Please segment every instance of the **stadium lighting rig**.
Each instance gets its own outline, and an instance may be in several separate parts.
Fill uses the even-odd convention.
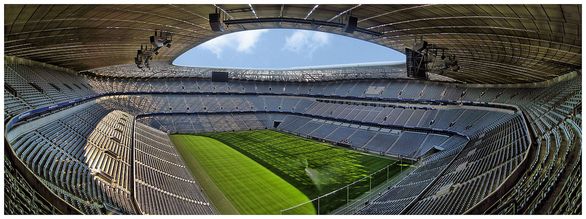
[[[222,9],[217,6],[216,5],[215,13],[210,13],[209,16],[209,21],[210,27],[213,32],[223,32],[226,28],[225,24],[223,23],[224,17],[223,15],[227,15],[227,13]],[[250,8],[252,9],[252,7],[250,4]]]
[[[153,56],[158,55],[161,48],[165,47],[170,48],[172,44],[172,33],[166,31],[160,30],[155,30],[155,34],[149,37],[150,45],[142,45],[141,43],[141,48],[137,52],[135,59],[135,63],[139,69],[143,69],[145,67],[150,69],[149,61],[153,59]]]
[[[154,36],[150,36],[150,42],[153,47],[155,47],[155,54],[158,54],[158,50],[163,47],[165,47],[170,48],[172,44],[172,33],[160,30],[159,31],[158,33],[156,30]]]
[[[405,48],[407,71],[408,77],[420,79],[427,79],[427,72],[430,72],[442,75],[449,71],[457,72],[461,69],[455,54],[448,53],[449,49],[430,44],[422,39],[418,40],[416,39],[412,49],[408,48]]]
[[[152,58],[153,53],[152,53],[151,49],[148,48],[148,46],[142,45],[141,46],[141,47],[137,52],[135,59],[135,63],[139,69],[144,69],[142,68],[146,67],[150,69],[149,62]]]

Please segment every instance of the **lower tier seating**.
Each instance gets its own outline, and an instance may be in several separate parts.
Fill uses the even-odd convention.
[[[57,119],[48,118],[11,140],[10,143],[16,155],[37,175],[41,176],[47,187],[67,201],[81,212],[91,214],[112,212],[129,213],[136,213],[130,198],[130,186],[128,176],[130,169],[129,147],[133,117],[120,111],[110,110],[98,104],[93,104],[81,110],[69,113]]]
[[[213,210],[203,193],[201,188],[191,175],[185,164],[171,142],[167,134],[155,129],[141,123],[137,122],[135,128],[135,157],[134,161],[135,169],[135,194],[141,213],[146,214],[212,214]]]

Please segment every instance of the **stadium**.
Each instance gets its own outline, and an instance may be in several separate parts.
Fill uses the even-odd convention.
[[[239,4],[147,5],[42,5],[4,4],[4,215],[88,214],[191,215],[229,214],[326,215],[564,214],[582,214],[581,93],[581,5],[368,5]],[[277,69],[174,66],[173,61],[188,50],[217,37],[235,32],[277,28],[312,30],[345,36],[387,47],[405,54],[403,62],[356,63]]]

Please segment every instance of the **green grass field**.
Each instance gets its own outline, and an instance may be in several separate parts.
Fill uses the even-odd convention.
[[[171,138],[187,164],[194,173],[198,179],[205,181],[202,185],[216,208],[223,214],[279,214],[281,209],[309,200],[302,192],[261,165],[219,141],[204,136],[176,135]],[[309,206],[300,210],[299,214],[315,214],[314,206]]]
[[[330,196],[321,201],[320,213],[326,213],[344,204],[348,196],[352,198],[360,195],[368,190],[369,186],[374,186],[386,180],[386,176],[398,174],[400,167],[393,160],[332,146],[324,143],[270,130],[258,130],[234,132],[208,133],[204,136],[186,135],[175,135],[171,137],[187,164],[203,186],[214,205],[223,213],[260,214],[279,214],[280,210],[309,200],[359,180],[362,180],[353,186],[349,196],[346,192]],[[316,214],[317,202],[300,207],[289,213],[300,214]],[[375,175],[372,180],[364,179],[368,175],[391,164],[390,172],[385,171]]]

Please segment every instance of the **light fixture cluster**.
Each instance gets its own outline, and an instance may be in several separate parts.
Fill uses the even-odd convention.
[[[458,62],[456,55],[452,53],[449,53],[449,49],[430,43],[422,39],[416,39],[412,49],[406,48],[407,68],[408,76],[410,75],[415,78],[423,79],[427,79],[426,72],[430,72],[438,74],[444,74],[450,71],[453,72],[458,72],[461,68]]]
[[[139,69],[148,68],[150,69],[149,61],[153,59],[153,56],[158,55],[161,48],[165,47],[170,48],[172,44],[172,33],[167,31],[159,30],[155,30],[154,35],[149,37],[150,45],[141,44],[141,48],[137,52],[135,59],[135,63]]]

